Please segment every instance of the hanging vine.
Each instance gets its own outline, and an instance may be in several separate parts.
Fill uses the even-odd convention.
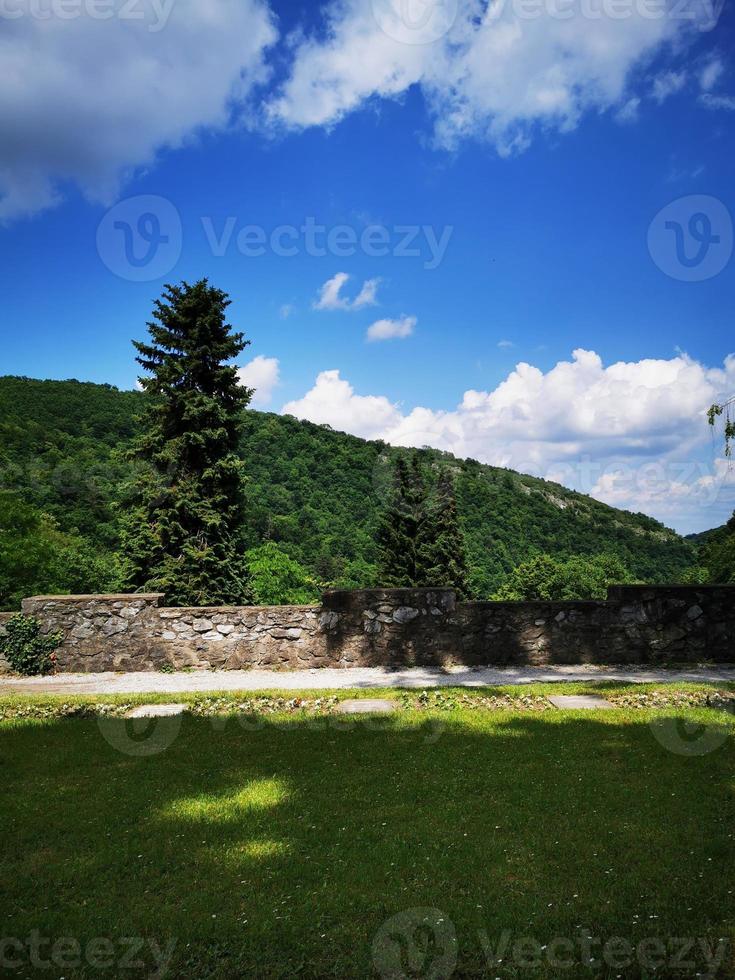
[[[709,425],[714,428],[718,419],[724,415],[724,424],[725,456],[729,459],[732,455],[733,443],[735,443],[735,419],[732,417],[735,412],[735,395],[721,403],[714,403],[708,410],[707,414]]]

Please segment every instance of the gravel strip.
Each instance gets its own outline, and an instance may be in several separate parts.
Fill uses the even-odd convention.
[[[27,678],[0,677],[0,694],[24,693],[93,694],[169,693],[207,691],[313,690],[376,688],[429,688],[447,686],[475,687],[555,682],[616,681],[626,683],[704,683],[735,682],[735,666],[701,667],[694,669],[638,669],[576,665],[558,665],[545,667],[481,668],[456,667],[445,670],[438,668],[410,668],[395,670],[376,668],[317,669],[290,671],[247,670],[180,672],[170,674],[155,672],[72,674]]]

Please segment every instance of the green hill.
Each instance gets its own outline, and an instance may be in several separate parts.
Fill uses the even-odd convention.
[[[349,588],[377,584],[374,526],[384,501],[387,460],[399,450],[286,416],[248,410],[242,450],[249,476],[249,524],[244,530],[244,548],[271,539],[323,581]],[[3,489],[17,491],[25,501],[54,518],[60,531],[81,537],[102,556],[115,550],[117,537],[114,507],[131,472],[120,451],[132,437],[144,394],[76,381],[46,381],[4,376],[0,380],[0,469]],[[440,462],[455,469],[458,504],[468,546],[473,592],[479,598],[487,597],[500,583],[504,574],[536,552],[547,552],[558,557],[606,552],[618,555],[635,576],[646,581],[675,581],[694,560],[694,546],[650,517],[618,510],[550,482],[431,450],[421,451],[428,468]]]
[[[698,547],[711,541],[722,538],[727,532],[727,525],[720,525],[720,526],[702,531],[689,534],[685,536],[685,540]]]

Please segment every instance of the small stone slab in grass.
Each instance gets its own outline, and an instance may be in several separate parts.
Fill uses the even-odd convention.
[[[180,703],[173,703],[169,704],[151,704],[138,706],[130,710],[126,715],[127,718],[142,718],[165,717],[179,715],[187,708],[186,704]]]
[[[398,706],[396,701],[384,699],[350,699],[341,701],[338,706],[337,710],[342,713],[349,714],[382,713],[390,713],[396,711]]]
[[[556,695],[554,696],[548,696],[548,700],[557,708],[569,710],[604,709],[609,709],[615,707],[610,702],[601,697],[592,695]]]

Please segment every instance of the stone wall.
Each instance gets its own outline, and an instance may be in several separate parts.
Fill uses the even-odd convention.
[[[66,638],[57,652],[59,670],[84,672],[105,670],[128,671],[155,669],[166,663],[174,667],[219,668],[230,669],[249,666],[276,667],[321,666],[327,663],[319,621],[319,607],[223,607],[161,608],[161,594],[135,594],[131,595],[34,597],[23,601],[23,613],[38,617],[45,631],[61,630]]]
[[[423,590],[335,592],[324,595],[323,610],[333,618],[328,643],[341,650],[349,650],[351,659],[363,664],[410,665],[440,665],[451,663],[474,665],[541,665],[553,663],[657,663],[669,661],[696,662],[700,661],[735,662],[735,586],[620,586],[609,590],[608,601],[522,602],[482,602],[456,603],[452,590]]]
[[[451,665],[589,663],[735,662],[735,586],[623,586],[611,589],[607,602],[490,602],[458,603],[452,589],[334,591],[326,593],[320,606],[165,608],[160,594],[34,597],[23,601],[23,612],[37,616],[45,631],[61,630],[65,638],[57,653],[60,671],[151,670],[162,666],[229,669],[247,667],[288,668],[367,666]]]

